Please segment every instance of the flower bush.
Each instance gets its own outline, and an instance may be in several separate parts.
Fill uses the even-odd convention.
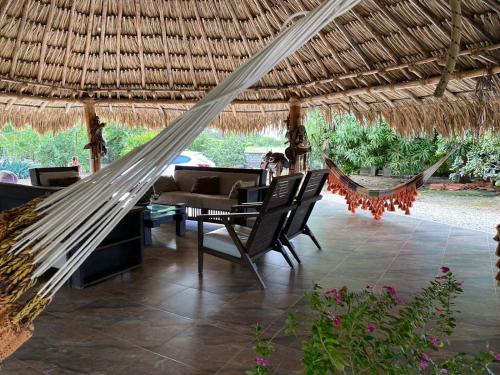
[[[303,343],[303,355],[302,360],[305,374],[473,374],[491,373],[488,367],[490,363],[500,360],[500,355],[493,350],[485,351],[473,357],[464,353],[450,355],[443,351],[447,337],[451,335],[456,325],[453,300],[462,292],[462,287],[448,267],[441,267],[441,273],[409,303],[405,304],[393,286],[385,286],[378,292],[370,287],[363,291],[351,292],[344,288],[324,291],[320,285],[315,285],[312,291],[307,295],[314,317],[307,340]],[[262,375],[270,373],[271,355],[274,349],[272,341],[279,332],[269,339],[265,339],[261,327],[256,326],[256,351],[257,355],[255,367],[248,371],[247,375]],[[295,314],[290,314],[283,328],[284,332],[297,332],[299,317]]]

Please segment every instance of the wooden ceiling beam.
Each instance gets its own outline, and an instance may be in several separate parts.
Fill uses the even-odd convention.
[[[301,82],[294,69],[290,62],[290,60],[293,56],[297,61],[302,70],[308,78],[310,81],[312,77],[310,73],[307,69],[304,63],[301,59],[297,54],[297,51],[296,53],[291,56],[290,56],[284,60],[284,61],[287,66],[287,67],[294,79],[297,84]],[[263,0],[264,4],[267,9],[273,16],[278,23],[278,26],[281,22],[278,17],[275,13],[272,7],[269,3],[268,0]]]
[[[73,1],[70,13],[70,17],[66,42],[66,46],[65,53],[63,69],[62,74],[62,85],[65,85],[66,82],[68,65],[70,57],[72,46],[73,31],[75,20],[76,14],[76,10],[75,12],[77,1]]]
[[[194,88],[197,88],[197,83],[194,66],[193,59],[191,52],[187,35],[184,22],[184,18],[182,14],[182,6],[179,0],[176,0],[176,8],[179,12],[179,16],[178,18],[182,35],[182,37],[184,44],[184,48],[185,52],[188,56],[188,62],[191,73]]]
[[[385,18],[390,20],[396,27],[403,36],[412,41],[415,46],[427,57],[429,53],[420,41],[415,37],[408,31],[408,26],[404,24],[401,19],[397,16],[393,15],[391,11],[387,9],[384,5],[380,5],[376,0],[371,0],[371,3],[374,4],[377,9],[383,14]]]
[[[360,57],[368,69],[371,69],[371,64],[368,58],[365,54],[359,47],[343,24],[339,22],[335,19],[333,22],[344,38],[352,48]]]
[[[85,53],[84,58],[84,62],[81,79],[80,86],[82,89],[85,87],[85,83],[86,75],[89,61],[90,48],[92,36],[94,17],[95,6],[96,2],[94,1],[90,1],[90,9],[88,19],[86,37]]]
[[[14,51],[14,55],[13,55],[10,67],[9,75],[11,78],[15,77],[16,70],[19,57],[20,53],[20,49],[23,38],[25,31],[26,22],[28,13],[29,5],[31,5],[31,0],[26,0],[23,7],[22,16],[17,32],[16,41]]]
[[[485,4],[497,13],[500,13],[500,5],[498,2],[498,0],[482,0]]]
[[[135,23],[137,35],[137,40],[139,52],[139,57],[141,69],[141,87],[145,88],[146,84],[146,80],[145,75],[146,75],[144,58],[144,47],[142,39],[142,28],[141,9],[140,0],[135,0],[135,11],[136,9],[135,18]]]
[[[272,27],[271,26],[271,21],[269,17],[268,16],[268,12],[264,11],[264,10],[259,2],[259,0],[253,0],[254,4],[258,7],[259,13],[269,22],[265,22],[265,26],[267,27],[269,34],[269,35],[273,36],[276,34]],[[264,47],[266,44],[261,35],[259,33],[258,36],[260,43],[261,47]],[[278,81],[283,87],[284,83],[283,82],[280,74],[276,74],[276,77]],[[274,14],[270,13],[275,19],[275,23],[277,21]],[[277,68],[277,67],[273,68],[276,72]]]
[[[121,83],[121,31],[122,27],[123,9],[123,2],[118,0],[118,11],[116,29],[116,37],[117,41],[116,50],[116,83],[118,89]]]
[[[368,29],[377,42],[388,55],[395,63],[399,63],[400,61],[399,57],[396,54],[383,38],[384,37],[378,34],[378,33],[370,24],[354,7],[351,11],[355,16],[361,24],[363,26]]]
[[[73,106],[77,104],[83,104],[84,102],[93,101],[96,107],[100,106],[117,105],[121,104],[130,106],[131,105],[144,104],[145,107],[152,108],[152,106],[165,105],[173,105],[178,104],[193,105],[198,103],[199,99],[168,99],[164,98],[148,99],[122,98],[102,98],[98,100],[91,98],[71,98],[67,99],[53,98],[48,98],[44,96],[31,96],[19,95],[14,93],[0,92],[0,98],[4,98],[10,101],[17,102],[19,105],[22,100],[36,102],[36,104],[31,104],[37,107],[43,102],[52,103],[52,107],[56,104],[60,105],[61,108],[65,108],[69,102]],[[286,99],[258,100],[235,100],[230,104],[243,106],[247,105],[258,106],[268,104],[273,105],[278,105],[282,104],[288,106],[289,100],[288,98]]]
[[[97,87],[99,88],[101,87],[102,79],[103,63],[104,55],[103,57],[104,51],[104,42],[106,30],[107,14],[108,4],[108,0],[102,0],[101,27],[100,25],[101,30],[100,34],[99,49],[98,72],[98,80]]]
[[[42,45],[39,62],[37,78],[38,82],[42,82],[43,71],[45,64],[45,59],[47,51],[48,45],[49,32],[52,28],[52,25],[55,13],[56,5],[55,7],[56,0],[51,0],[50,7],[47,19],[44,29],[42,41]]]
[[[0,5],[0,29],[2,28],[4,19],[11,4],[13,0],[1,0]]]
[[[170,59],[170,55],[168,49],[165,13],[164,15],[163,1],[158,6],[159,10],[160,22],[161,31],[162,35],[163,53],[164,59],[166,64],[168,77],[168,87],[171,88],[174,86],[173,77],[172,64]]]
[[[423,86],[434,85],[438,83],[441,77],[440,75],[426,79],[416,80],[415,81],[401,82],[388,85],[382,85],[352,89],[334,93],[312,97],[303,99],[306,101],[309,100],[315,101],[316,100],[322,100],[335,99],[341,97],[346,97],[364,95],[369,95],[372,93],[387,92],[410,89]],[[458,72],[451,75],[450,80],[459,80],[475,78],[486,75],[500,73],[500,66],[490,68],[485,68]]]
[[[209,39],[207,36],[203,20],[200,16],[197,5],[195,2],[192,7],[194,9],[196,18],[202,35],[202,39],[204,40],[204,45],[209,61],[214,77],[216,84],[219,84],[220,80],[215,64],[211,49],[211,44]]]

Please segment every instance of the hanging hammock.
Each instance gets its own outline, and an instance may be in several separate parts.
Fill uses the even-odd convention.
[[[37,200],[17,209],[0,213],[0,362],[32,336],[31,323],[45,308],[56,293],[114,227],[146,192],[163,172],[167,165],[199,135],[219,114],[230,103],[241,93],[258,81],[277,64],[296,51],[335,18],[355,6],[361,0],[328,0],[289,27],[285,21],[283,31],[262,50],[253,56],[225,79],[187,112],[180,116],[154,139],[94,174],[56,193],[42,201]],[[45,283],[37,286],[24,304],[18,301],[36,284],[36,280],[71,250],[75,251],[64,265]]]
[[[328,182],[328,190],[334,193],[344,196],[348,206],[349,211],[354,212],[359,208],[370,211],[376,220],[380,219],[385,211],[395,211],[397,207],[408,215],[410,214],[410,209],[417,196],[417,189],[421,187],[457,149],[459,145],[450,151],[434,164],[408,181],[389,189],[369,189],[359,184],[353,180],[347,175],[329,158],[322,152],[326,164],[330,171]]]

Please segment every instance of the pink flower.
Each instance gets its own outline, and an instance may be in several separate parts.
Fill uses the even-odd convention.
[[[333,289],[331,290],[326,292],[325,295],[329,296],[336,300],[337,302],[341,302],[342,301],[342,297],[340,293],[336,290],[338,289]]]
[[[424,354],[426,353],[422,354],[420,358],[422,360],[420,361],[428,362],[430,361],[430,357],[426,354]]]
[[[402,302],[401,298],[397,295],[395,288],[394,288],[390,286],[384,286],[383,288],[386,290],[387,294],[395,299],[396,303],[400,303]]]
[[[369,323],[367,325],[367,331],[371,333],[375,330],[375,328],[373,324]]]
[[[342,321],[341,320],[341,316],[339,315],[332,315],[332,321],[333,327],[337,328],[340,327]]]
[[[490,354],[494,357],[496,361],[500,361],[500,353],[493,351],[495,350],[490,350]]]
[[[256,362],[258,366],[267,367],[269,364],[269,360],[265,357],[257,357],[256,360]]]
[[[389,295],[394,297],[395,295],[396,297],[396,291],[393,287],[389,286],[384,286],[383,288],[386,290]]]
[[[420,368],[418,369],[422,371],[424,370],[428,367],[427,366],[426,362],[422,361],[420,361],[418,367]]]
[[[443,311],[439,306],[435,306],[435,312],[437,316],[441,316],[443,312]]]
[[[428,338],[430,342],[431,342],[433,346],[438,347],[441,345],[441,340],[439,340],[439,339],[432,336],[429,336]]]
[[[456,284],[457,288],[462,289],[463,283],[464,282],[457,282]]]
[[[450,272],[450,268],[446,266],[442,266],[444,267],[441,267],[441,271],[442,273],[446,273]]]

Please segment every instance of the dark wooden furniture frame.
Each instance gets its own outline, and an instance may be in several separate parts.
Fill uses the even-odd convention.
[[[296,250],[291,240],[299,234],[305,234],[309,236],[320,251],[321,245],[312,232],[307,223],[317,201],[322,199],[321,193],[330,172],[326,169],[321,170],[309,171],[304,178],[303,182],[296,199],[296,208],[291,212],[283,229],[281,235],[281,239],[285,246],[287,246],[297,262],[301,262]]]
[[[183,202],[175,205],[164,205],[167,206],[175,206],[176,208],[175,212],[170,212],[165,214],[158,218],[153,219],[146,205],[144,212],[144,241],[146,246],[152,245],[152,236],[151,229],[154,228],[159,227],[164,224],[175,222],[176,228],[176,235],[183,237],[185,236],[186,228],[186,221],[187,217],[186,210],[186,206]],[[154,203],[156,205],[160,205],[162,204]]]
[[[136,207],[131,210],[116,226],[70,278],[69,285],[76,288],[83,288],[132,269],[142,266],[143,262],[144,235],[143,222],[143,207]],[[0,183],[0,211],[17,207],[37,197],[46,196],[61,189],[53,187],[38,187],[25,185]]]
[[[41,186],[40,177],[40,172],[57,172],[70,171],[74,171],[78,173],[78,167],[76,166],[72,166],[70,167],[57,167],[37,168],[29,169],[30,178],[32,186]]]
[[[275,178],[270,185],[265,198],[258,212],[246,213],[233,213],[217,215],[222,221],[232,240],[240,253],[240,258],[204,246],[204,235],[203,224],[206,219],[210,219],[213,215],[208,214],[198,216],[198,261],[199,273],[203,274],[203,257],[205,253],[213,255],[248,267],[263,289],[265,288],[265,284],[256,267],[254,260],[273,250],[279,251],[285,258],[289,265],[293,268],[293,265],[280,240],[280,235],[289,211],[295,207],[293,202],[299,188],[302,177],[301,174],[283,176]],[[255,217],[255,223],[252,228],[246,244],[242,243],[234,229],[234,219],[248,218]]]

